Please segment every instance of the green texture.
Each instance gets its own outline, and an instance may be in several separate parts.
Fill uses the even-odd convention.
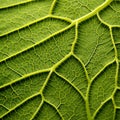
[[[0,119],[3,120],[120,120],[120,71],[119,67],[120,61],[120,0],[0,0]]]

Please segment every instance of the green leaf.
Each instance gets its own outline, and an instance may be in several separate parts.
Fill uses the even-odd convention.
[[[120,71],[119,67],[120,61],[120,0],[0,0],[0,119],[5,120],[120,120]]]

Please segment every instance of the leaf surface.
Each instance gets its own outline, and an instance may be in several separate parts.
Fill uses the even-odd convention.
[[[100,1],[92,0],[10,0],[12,1],[2,0],[0,2],[0,119],[5,120],[120,120],[120,71],[119,67],[120,61],[120,0],[98,0]]]

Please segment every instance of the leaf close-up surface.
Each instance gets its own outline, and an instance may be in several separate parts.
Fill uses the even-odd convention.
[[[0,0],[0,120],[120,120],[120,68],[119,70],[120,62],[120,0]]]

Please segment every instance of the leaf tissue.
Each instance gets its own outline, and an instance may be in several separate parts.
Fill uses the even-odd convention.
[[[3,120],[120,120],[120,68],[119,70],[120,62],[120,0],[0,0],[0,119]]]

